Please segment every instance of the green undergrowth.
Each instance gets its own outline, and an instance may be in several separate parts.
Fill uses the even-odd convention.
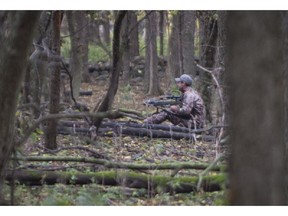
[[[178,205],[189,206],[226,205],[225,196],[225,191],[221,191],[201,193],[192,192],[188,193],[169,194],[164,192],[156,194],[152,196],[149,190],[145,189],[133,189],[120,186],[104,186],[96,184],[82,185],[72,185],[57,184],[53,185],[31,186],[17,185],[15,189],[15,198],[14,202],[16,205],[29,206],[145,206],[158,205],[180,206]],[[6,185],[4,189],[7,195],[6,200],[10,200],[9,193],[10,188]]]
[[[89,62],[105,62],[109,60],[109,56],[107,52],[103,50],[104,49],[99,46],[97,46],[93,44],[89,44],[88,52],[88,56]],[[69,59],[70,58],[71,42],[69,38],[64,38],[62,42],[61,49],[61,54],[65,59]],[[111,52],[111,48],[107,46],[105,48]]]

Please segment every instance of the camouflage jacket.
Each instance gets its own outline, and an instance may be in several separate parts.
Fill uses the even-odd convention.
[[[182,115],[191,115],[191,120],[193,121],[193,125],[197,125],[197,129],[200,125],[200,127],[203,127],[205,123],[206,113],[205,105],[204,104],[203,100],[197,91],[192,89],[190,86],[181,96],[180,100],[182,104],[182,106],[180,106],[180,110],[176,113]]]

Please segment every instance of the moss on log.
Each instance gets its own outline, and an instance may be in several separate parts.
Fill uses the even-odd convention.
[[[160,164],[154,163],[135,163],[119,162],[115,162],[103,159],[88,158],[62,157],[40,157],[34,156],[36,157],[29,156],[31,157],[19,157],[15,159],[17,160],[28,161],[49,161],[72,162],[79,162],[97,164],[105,166],[107,168],[121,169],[144,170],[159,170],[176,169],[174,170],[189,169],[202,170],[206,169],[209,165],[209,164],[202,163],[180,162],[158,163]],[[225,166],[218,166],[216,165],[212,167],[210,171],[216,171],[225,170]]]
[[[70,172],[55,172],[30,170],[32,171],[25,170],[27,171],[15,171],[13,178],[21,184],[32,185],[40,185],[45,184],[52,185],[57,183],[70,184],[88,184],[95,183],[105,185],[116,185],[134,188],[143,188],[155,191],[156,192],[185,193],[196,191],[198,181],[198,177],[174,177],[155,175],[155,176],[137,173],[131,171],[127,172],[121,171],[108,171],[88,173]],[[218,191],[224,188],[225,182],[225,174],[220,174],[218,175],[212,175],[203,177],[201,187],[205,192]],[[12,173],[7,173],[6,178],[7,182],[12,180]]]

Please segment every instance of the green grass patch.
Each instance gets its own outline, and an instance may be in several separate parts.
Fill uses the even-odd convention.
[[[103,50],[104,49],[100,47],[93,44],[90,44],[88,48],[88,61],[91,62],[97,62],[101,61],[105,62],[109,60],[109,56],[107,52]],[[65,38],[62,40],[61,49],[61,57],[62,55],[65,59],[69,59],[70,57],[71,43],[70,38]],[[111,49],[110,47],[106,47],[108,51],[109,50],[111,53]]]

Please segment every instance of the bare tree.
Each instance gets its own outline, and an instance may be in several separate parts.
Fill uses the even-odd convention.
[[[214,125],[220,124],[224,124],[224,122],[222,122],[223,112],[225,112],[225,107],[221,107],[226,105],[226,95],[222,94],[223,98],[221,99],[219,93],[218,95],[218,91],[220,90],[223,94],[225,92],[224,89],[224,77],[225,67],[226,45],[226,11],[217,11],[217,23],[218,30],[216,50],[215,57],[215,61],[214,65],[213,74],[219,83],[219,86],[215,85],[211,85],[210,87],[211,91],[211,95],[210,112],[212,123]],[[223,100],[225,104],[221,105],[221,104],[221,100]],[[217,88],[221,88],[220,89],[218,90]]]
[[[130,20],[131,26],[130,24],[129,34],[130,52],[130,56],[133,60],[133,58],[140,55],[139,52],[139,36],[138,27],[139,23],[138,23],[136,11],[129,11]]]
[[[0,116],[0,203],[3,203],[3,196],[2,192],[4,180],[5,169],[14,147],[15,116],[17,104],[17,101],[22,81],[23,81],[25,69],[27,62],[28,53],[31,46],[33,35],[40,13],[37,11],[19,11],[15,12],[1,12],[0,19],[1,24],[0,31],[0,41],[2,45],[0,52],[0,102],[1,100],[0,107],[1,111]],[[1,17],[2,14],[5,17]]]
[[[112,55],[110,49],[110,43],[108,44],[104,43],[106,42],[102,40],[108,40],[107,37],[108,33],[106,33],[107,27],[107,22],[109,21],[104,21],[104,25],[102,21],[108,19],[108,15],[106,18],[105,12],[103,15],[103,11],[89,11],[90,18],[91,24],[91,28],[89,32],[89,38],[106,53],[109,58],[112,59]],[[103,27],[103,31],[100,31],[101,27]]]
[[[174,78],[179,76],[184,73],[192,75],[192,77],[196,77],[196,70],[194,58],[195,53],[194,44],[194,40],[196,17],[196,11],[171,11],[172,17],[172,26],[168,44],[168,70],[170,74],[171,78],[171,83],[174,83]],[[195,87],[197,87],[194,82]]]
[[[121,60],[122,54],[120,51],[121,44],[120,41],[120,35],[121,25],[124,18],[127,12],[128,11],[119,11],[117,14],[114,26],[113,37],[113,60],[112,71],[112,75],[110,79],[110,82],[108,90],[99,107],[94,108],[98,112],[102,112],[107,111],[111,109],[113,104],[114,98],[117,92],[120,73],[121,64]],[[101,123],[102,119],[98,118],[100,119],[98,119],[94,121],[94,125],[98,128]]]
[[[164,42],[165,28],[166,30],[165,25],[165,16],[167,12],[165,11],[159,11],[159,51],[160,49],[159,54],[160,56],[164,56]]]
[[[55,56],[54,61],[51,65],[50,63],[51,71],[50,97],[49,108],[49,112],[50,114],[54,114],[59,112],[60,96],[60,68],[61,64],[60,53],[60,28],[62,19],[61,15],[62,16],[60,11],[54,11],[52,15],[52,55],[54,55]],[[57,147],[56,136],[57,138],[57,120],[53,119],[55,120],[51,120],[47,121],[47,127],[45,133],[45,147],[49,149],[56,149]],[[59,57],[57,60],[57,56]]]
[[[90,28],[88,30],[89,40],[92,42],[97,43],[98,38],[100,38],[99,28],[100,22],[98,18],[97,19],[99,11],[88,11],[90,24]]]
[[[148,16],[146,20],[146,53],[145,76],[145,80],[148,85],[147,84],[148,95],[158,95],[162,94],[162,92],[160,88],[158,77],[158,65],[157,44],[157,20],[156,11],[152,11]]]
[[[138,29],[137,16],[134,11],[128,11],[122,23],[121,36],[123,43],[123,80],[124,80],[126,84],[128,84],[130,76],[130,63],[133,59],[135,57],[139,55],[139,48]]]
[[[110,46],[111,42],[110,31],[110,20],[109,15],[110,17],[110,11],[102,11],[102,17],[103,33],[103,41],[104,41],[106,45]]]
[[[180,17],[180,12],[178,11],[172,13],[172,23],[171,32],[169,37],[168,48],[168,69],[171,76],[171,79],[174,83],[174,78],[177,77],[178,77],[182,74],[180,60],[180,31],[179,27]]]
[[[181,27],[180,31],[181,43],[182,51],[181,55],[183,59],[182,63],[183,65],[183,71],[184,73],[192,75],[192,77],[196,77],[196,70],[194,61],[194,41],[195,27],[196,15],[196,11],[181,11],[181,20],[180,20],[182,29]]]
[[[81,20],[83,19],[83,15],[85,15],[80,11],[67,11],[67,18],[70,36],[71,42],[71,48],[70,69],[73,80],[72,78],[72,88],[74,98],[77,99],[79,95],[82,78],[83,68],[83,46],[82,42],[83,34],[82,28],[83,28]]]
[[[227,74],[230,87],[231,119],[232,117],[231,126],[232,131],[231,140],[231,151],[229,179],[229,200],[232,205],[282,205],[286,203],[285,196],[285,186],[284,182],[285,172],[285,163],[284,154],[285,150],[284,137],[284,100],[283,65],[283,44],[281,38],[282,33],[281,28],[281,12],[250,12],[228,12],[227,17],[228,26],[227,33]]]
[[[129,14],[132,12],[128,11],[125,16],[122,22],[121,31],[121,39],[123,42],[123,54],[122,58],[123,58],[122,62],[123,78],[126,86],[129,82],[130,72],[130,64],[131,56],[130,52],[131,48],[131,44],[129,42],[129,36],[130,38],[129,31],[131,23],[130,22],[130,18]]]
[[[214,15],[216,13],[213,11],[198,11],[199,22],[200,28],[200,64],[205,68],[209,70],[214,70],[217,40],[218,30],[217,20]],[[206,116],[209,122],[212,122],[212,119],[210,111],[211,109],[211,100],[212,94],[211,87],[211,83],[213,83],[211,75],[207,73],[200,73],[199,75],[202,82],[197,87],[201,93],[204,101],[207,108],[207,114]]]
[[[79,26],[82,26],[82,35],[80,39],[81,39],[82,53],[82,67],[83,65],[82,72],[82,78],[84,82],[90,82],[90,78],[88,68],[88,63],[89,41],[89,31],[90,25],[87,13],[84,11],[80,11],[81,13],[81,19],[79,19]]]
[[[49,40],[51,33],[51,20],[52,12],[48,11],[43,11],[41,14],[37,30],[35,34],[34,40],[34,49],[33,53],[29,59],[29,63],[25,75],[25,79],[23,89],[23,93],[24,103],[34,103],[38,107],[40,107],[41,99],[47,101],[48,101],[49,97],[49,84],[48,61],[48,56],[47,49],[49,46]],[[38,118],[40,114],[40,109],[34,109],[34,114],[35,118]]]

